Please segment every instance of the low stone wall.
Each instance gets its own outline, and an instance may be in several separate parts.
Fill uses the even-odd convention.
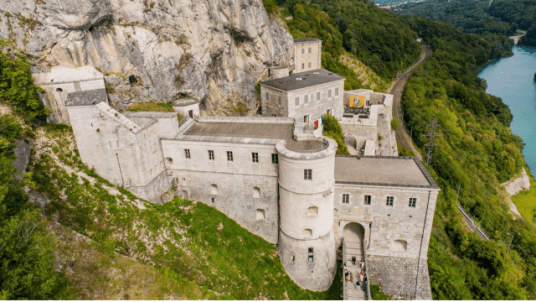
[[[142,198],[154,203],[163,205],[164,201],[161,196],[170,189],[171,185],[168,175],[167,169],[164,169],[162,172],[147,184],[143,186],[131,186],[126,188],[135,195]]]
[[[390,257],[368,255],[368,267],[367,272],[373,284],[379,284],[385,294],[391,295],[393,299],[415,300],[432,300],[429,274],[426,259],[421,259],[420,271],[417,277],[418,259],[414,258]]]

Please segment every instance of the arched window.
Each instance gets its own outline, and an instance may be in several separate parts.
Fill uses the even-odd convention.
[[[218,188],[216,184],[212,184],[211,187],[211,195],[218,195]]]
[[[314,206],[312,206],[307,209],[307,216],[310,217],[314,217],[318,216],[318,207]]]
[[[63,92],[63,89],[61,88],[56,88],[56,91],[59,92]]]
[[[256,218],[258,221],[261,220],[265,220],[265,210],[261,209],[257,209],[256,212]]]
[[[252,191],[253,193],[253,198],[260,198],[260,189],[258,187],[254,187]]]
[[[307,239],[310,238],[312,238],[312,230],[310,229],[304,229],[303,233],[303,237]]]
[[[392,251],[401,252],[403,252],[407,250],[407,241],[403,240],[395,240],[392,245],[391,248]]]

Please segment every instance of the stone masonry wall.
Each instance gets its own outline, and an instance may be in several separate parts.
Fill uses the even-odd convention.
[[[295,46],[294,59],[295,66],[294,73],[309,71],[310,70],[315,70],[321,68],[321,41],[315,41],[313,42],[295,42]]]
[[[428,231],[425,227],[425,218],[429,223],[432,217],[425,217],[426,213],[429,195],[429,189],[358,185],[343,184],[335,183],[335,205],[334,218],[336,238],[342,238],[344,222],[356,222],[365,226],[365,236],[368,244],[367,254],[388,256],[418,258],[420,249],[423,231]],[[394,196],[393,206],[386,206],[386,196]],[[409,207],[409,197],[417,198],[416,207]],[[371,205],[364,205],[364,195],[371,195]],[[342,203],[342,194],[349,194],[349,204]],[[427,251],[429,237],[423,241],[423,250]],[[431,196],[430,204],[435,208],[435,196]]]
[[[178,194],[185,198],[201,201],[216,208],[255,234],[259,235],[269,242],[277,244],[278,232],[278,164],[272,164],[272,154],[276,153],[275,146],[259,144],[185,141],[173,140],[161,140],[165,158],[172,158],[172,161],[166,160],[166,164],[171,173]],[[258,153],[258,164],[252,161],[252,152]],[[214,150],[214,160],[209,160],[208,150]],[[233,160],[229,162],[226,151],[232,152]],[[185,157],[185,149],[190,150],[190,160]]]
[[[368,276],[372,279],[372,283],[380,285],[383,292],[391,296],[395,299],[412,300],[412,299],[423,300],[432,300],[432,296],[431,291],[428,268],[426,258],[422,258],[420,262],[419,272],[417,277],[418,263],[418,259],[409,258],[377,256],[367,255],[368,266],[367,270]]]

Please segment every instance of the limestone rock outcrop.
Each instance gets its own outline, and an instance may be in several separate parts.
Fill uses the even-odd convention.
[[[170,101],[186,95],[201,99],[202,109],[213,114],[230,109],[239,102],[244,104],[252,114],[258,106],[255,85],[258,81],[267,77],[269,65],[292,66],[293,40],[282,21],[268,16],[260,0],[4,0],[0,12],[0,39],[11,41],[18,48],[33,56],[32,64],[35,70],[46,72],[53,66],[77,67],[87,65],[93,66],[105,74],[109,97],[115,108],[122,109],[134,102],[151,100]]]

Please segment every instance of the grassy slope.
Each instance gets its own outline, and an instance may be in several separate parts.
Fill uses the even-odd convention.
[[[532,224],[536,224],[536,182],[529,168],[525,167],[526,172],[529,176],[531,184],[530,190],[523,191],[519,193],[514,196],[512,196],[512,200],[523,217],[525,219]]]
[[[39,191],[43,192],[53,201],[45,207],[48,215],[59,213],[59,223],[94,240],[100,251],[107,255],[118,253],[132,260],[120,262],[97,254],[89,266],[95,268],[96,274],[86,274],[87,278],[72,278],[74,288],[82,288],[95,283],[97,295],[81,294],[80,298],[115,298],[127,294],[131,299],[158,298],[165,296],[197,298],[276,299],[339,299],[342,289],[339,276],[327,292],[312,292],[301,289],[288,277],[282,266],[275,246],[250,233],[220,212],[206,205],[176,198],[164,205],[154,205],[138,199],[121,188],[115,187],[86,168],[81,162],[74,147],[73,135],[69,127],[46,126],[38,129],[37,150],[32,154],[31,169]],[[110,277],[110,269],[102,271],[109,263],[122,271],[130,272],[133,279],[139,273],[147,271],[157,280],[162,283],[161,290],[148,289],[155,295],[140,292],[135,285],[121,291],[116,286],[108,287],[105,279]],[[87,265],[74,265],[72,269],[87,270]],[[84,255],[83,249],[73,257]],[[181,286],[170,286],[175,282]]]

